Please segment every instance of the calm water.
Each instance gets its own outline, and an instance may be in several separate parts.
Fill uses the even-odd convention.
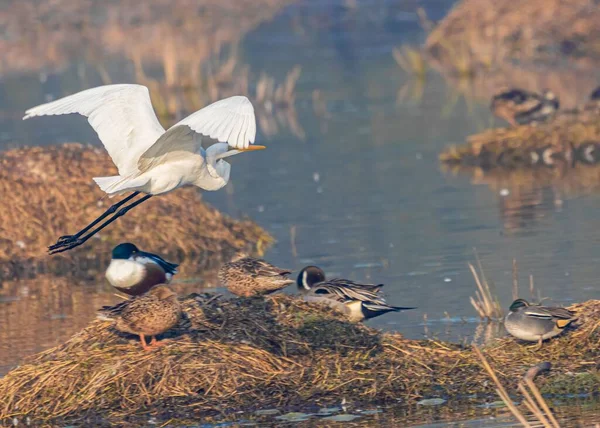
[[[473,337],[477,324],[469,299],[475,287],[466,263],[474,261],[473,248],[477,248],[488,277],[495,282],[503,305],[511,301],[511,259],[518,259],[522,282],[532,273],[541,295],[563,304],[598,298],[599,257],[596,250],[600,236],[597,220],[600,198],[592,192],[564,192],[543,184],[522,188],[477,184],[468,176],[445,173],[438,163],[438,155],[447,145],[462,143],[468,135],[478,132],[494,123],[485,101],[466,100],[437,73],[430,71],[423,82],[411,78],[393,60],[392,49],[406,43],[418,44],[424,40],[413,2],[369,1],[357,3],[338,1],[293,3],[274,12],[273,20],[264,19],[242,35],[236,53],[239,65],[249,67],[251,90],[263,71],[280,83],[294,66],[301,66],[295,100],[294,125],[280,118],[276,134],[263,125],[257,139],[268,147],[267,151],[234,158],[232,181],[223,191],[205,194],[206,201],[235,217],[249,216],[274,235],[278,242],[266,253],[266,258],[279,265],[298,270],[308,263],[320,265],[331,275],[385,283],[389,302],[400,305],[420,307],[415,311],[385,315],[369,322],[372,326],[399,331],[413,339],[426,335],[455,340]],[[21,122],[24,109],[102,83],[108,74],[112,83],[141,81],[126,49],[99,53],[91,58],[87,44],[76,45],[60,63],[14,66],[6,61],[0,75],[0,149],[74,141],[100,143],[83,119],[64,117]],[[51,295],[17,288],[0,302],[0,320],[10,318],[16,301],[32,299],[31,307],[39,310],[30,321],[39,326],[38,336],[23,338],[16,348],[38,351],[63,341],[73,318],[84,324],[92,317],[91,307],[111,298],[105,287],[95,284],[83,284],[80,298],[90,300],[90,306],[49,300]],[[4,371],[27,354],[8,346],[1,348],[0,370]],[[441,19],[454,2],[439,0],[424,5],[430,19]],[[144,70],[146,77],[164,81],[165,74],[150,58]],[[186,106],[175,108],[175,117],[185,113]]]

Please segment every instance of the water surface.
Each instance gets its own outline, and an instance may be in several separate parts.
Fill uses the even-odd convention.
[[[238,65],[249,69],[249,88],[253,93],[262,71],[280,83],[295,66],[302,67],[295,91],[294,109],[274,107],[278,115],[269,115],[269,105],[256,106],[261,124],[257,141],[268,146],[268,150],[232,158],[233,170],[230,184],[222,191],[204,194],[207,201],[233,217],[250,216],[278,240],[265,257],[276,264],[298,270],[308,264],[318,264],[331,276],[383,283],[391,304],[417,306],[419,310],[383,316],[368,322],[371,326],[398,331],[411,338],[434,337],[455,340],[474,337],[477,317],[468,300],[476,288],[466,263],[473,262],[476,247],[487,275],[496,285],[501,302],[507,307],[511,299],[511,259],[519,261],[523,294],[527,298],[528,275],[532,274],[540,294],[562,304],[598,298],[596,279],[600,271],[596,250],[600,232],[597,226],[600,198],[593,192],[560,191],[545,183],[534,183],[525,188],[479,184],[467,175],[454,175],[440,167],[437,156],[447,145],[462,143],[468,135],[478,132],[494,123],[485,102],[466,99],[441,76],[430,70],[422,81],[407,74],[394,61],[392,49],[406,43],[420,44],[425,37],[412,2],[367,1],[349,2],[333,0],[323,2],[299,1],[274,10],[273,18],[262,18],[242,34],[234,50],[229,44],[206,60],[220,66],[234,54]],[[140,72],[127,49],[90,54],[85,44],[57,65],[35,64],[14,69],[6,63],[0,78],[0,149],[78,141],[100,144],[84,119],[72,117],[43,118],[21,122],[24,109],[105,82],[141,82]],[[93,317],[93,307],[113,299],[105,284],[83,283],[71,299],[57,298],[51,291],[30,293],[31,283],[5,285],[0,307],[0,318],[11,330],[8,335],[21,341],[3,345],[0,352],[0,371],[18,363],[23,356],[63,341]],[[145,62],[143,82],[165,82],[167,59]],[[18,334],[25,322],[8,323],[19,305],[37,313],[26,321],[34,324],[32,337]],[[453,4],[442,0],[424,4],[428,17],[439,20]],[[166,126],[192,108],[177,97],[177,105],[162,120]],[[182,93],[174,86],[159,93]],[[181,57],[175,64],[187,64]]]

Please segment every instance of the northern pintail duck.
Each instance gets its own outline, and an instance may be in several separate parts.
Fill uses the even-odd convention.
[[[308,266],[300,271],[297,280],[298,287],[305,301],[325,304],[345,314],[351,322],[358,322],[379,316],[392,311],[397,312],[404,310],[416,309],[412,307],[399,307],[389,305],[379,293],[384,284],[363,284],[344,279],[337,279],[326,280],[323,270],[315,266]]]
[[[600,160],[600,143],[593,141],[584,141],[576,147],[571,143],[574,156],[573,157],[574,161],[579,161],[586,164],[597,164]]]
[[[130,299],[113,306],[106,306],[98,311],[98,318],[105,321],[113,321],[116,329],[122,332],[139,335],[143,349],[149,350],[158,345],[156,336],[167,331],[178,324],[182,312],[180,304],[175,293],[165,285],[158,285],[145,294]],[[145,336],[152,336],[150,344],[146,343]]]
[[[538,342],[538,349],[542,346],[542,342],[559,334],[570,324],[576,319],[574,313],[564,308],[558,307],[547,307],[539,305],[533,305],[523,299],[517,299],[512,303],[506,316],[504,322],[506,330],[513,336],[524,341]]]
[[[552,92],[548,90],[543,91],[541,95],[536,93],[526,91],[519,89],[510,89],[512,90],[502,91],[493,96],[490,108],[495,115],[509,122],[512,126],[516,126],[534,122],[544,121],[554,114],[559,108],[560,104],[556,95]]]
[[[253,258],[239,252],[230,262],[224,264],[220,269],[218,273],[218,278],[221,284],[227,288],[232,293],[238,296],[245,297],[268,294],[284,288],[295,282],[287,277],[292,271],[279,268],[262,259]]]
[[[116,246],[112,251],[112,259],[106,271],[106,279],[118,290],[129,295],[136,296],[144,294],[154,286],[158,284],[169,283],[174,275],[176,274],[178,265],[167,261],[155,254],[147,252],[141,251],[132,243],[123,243]]]

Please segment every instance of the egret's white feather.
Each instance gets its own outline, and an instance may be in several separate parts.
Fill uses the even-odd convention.
[[[119,176],[93,178],[101,189],[111,196],[129,191],[139,191],[154,195],[164,193],[186,185],[195,185],[206,190],[216,190],[222,188],[229,180],[230,164],[213,157],[207,166],[206,153],[202,147],[201,134],[219,140],[218,151],[228,152],[228,145],[240,149],[245,149],[254,142],[256,131],[256,122],[251,102],[245,96],[234,96],[214,103],[185,118],[165,132],[154,113],[147,88],[141,85],[119,84],[92,88],[27,110],[24,120],[34,116],[76,113],[84,115],[95,130],[119,170]],[[229,155],[240,152],[232,150]]]
[[[94,177],[93,179],[100,188],[111,197],[130,191],[136,191],[144,188],[149,183],[150,179],[148,176],[125,177],[121,176],[112,176],[110,177]]]
[[[151,169],[159,165],[185,158],[191,154],[203,154],[202,141],[201,136],[187,126],[176,126],[172,127],[166,132],[147,150],[140,156],[137,167],[139,171],[142,173]],[[202,156],[199,162],[204,162],[204,157]]]
[[[100,188],[100,189],[106,193],[110,193],[110,191],[111,187],[115,186],[122,180],[122,176],[110,176],[106,177],[94,177],[93,179]]]
[[[235,148],[246,148],[255,141],[256,131],[256,122],[254,113],[254,109],[250,101],[244,96],[234,96],[216,102],[194,113],[177,123],[166,132],[167,134],[179,126],[186,125],[196,132],[208,136],[221,142],[226,142],[231,146]]]
[[[120,175],[125,176],[137,171],[137,160],[165,131],[158,121],[153,109],[148,90],[145,86],[132,84],[119,84],[102,86],[86,90],[27,110],[24,119],[36,116],[78,113],[87,117],[90,124],[94,129],[117,167]]]

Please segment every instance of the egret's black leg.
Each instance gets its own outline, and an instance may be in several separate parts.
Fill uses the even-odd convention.
[[[94,235],[103,229],[121,216],[122,216],[135,207],[152,197],[153,195],[148,194],[129,205],[122,208],[118,211],[109,219],[86,235],[75,239],[71,241],[67,241],[60,243],[58,243],[49,248],[50,254],[54,254],[66,251],[81,245]]]
[[[115,213],[118,208],[132,199],[140,193],[136,191],[130,195],[118,202],[109,207],[105,212],[81,230],[74,235],[67,235],[59,237],[59,238],[56,244],[49,247],[50,251],[56,247],[61,244],[76,240],[78,238],[105,218],[111,214]]]

